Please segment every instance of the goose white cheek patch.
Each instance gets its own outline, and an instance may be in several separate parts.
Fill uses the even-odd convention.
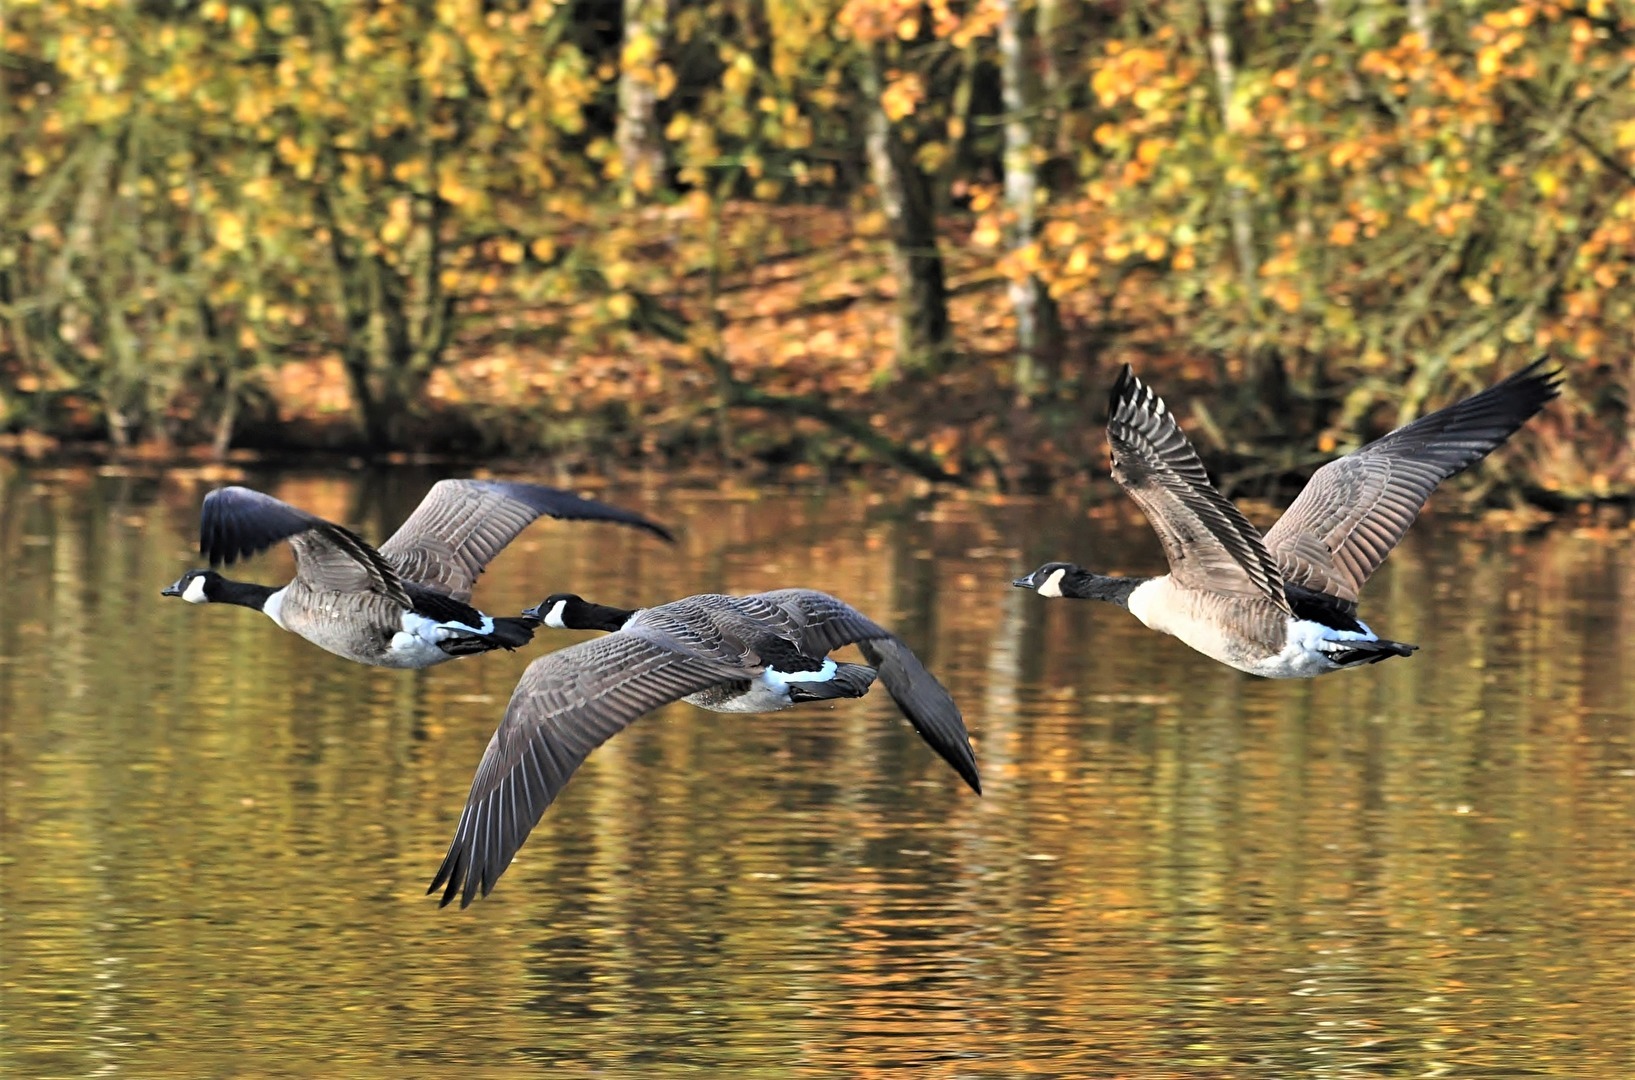
[[[189,582],[181,597],[189,603],[198,604],[210,602],[205,593],[205,579],[201,577],[195,577]]]
[[[554,603],[543,619],[544,624],[549,627],[559,629],[565,629],[564,614],[566,601],[560,600]]]
[[[1051,598],[1062,598],[1061,582],[1065,574],[1065,569],[1057,569],[1048,576],[1044,583],[1038,586],[1037,591],[1038,595]]]

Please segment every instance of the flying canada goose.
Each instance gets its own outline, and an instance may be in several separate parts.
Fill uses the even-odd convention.
[[[428,893],[446,885],[441,906],[460,894],[462,908],[479,892],[486,897],[543,813],[591,751],[641,716],[677,699],[721,712],[773,712],[806,701],[864,696],[877,675],[918,734],[979,794],[980,781],[960,709],[904,642],[843,602],[820,591],[788,589],[741,596],[701,594],[647,609],[633,610],[593,604],[571,594],[555,594],[523,614],[555,628],[607,630],[610,634],[537,658],[524,672],[481,760],[451,844]],[[855,643],[871,666],[835,662],[828,652]]]
[[[1112,390],[1107,436],[1113,455],[1113,476],[1141,508],[1162,542],[1171,573],[1146,579],[1099,575],[1071,563],[1051,562],[1012,583],[1047,596],[1106,600],[1124,606],[1148,627],[1177,637],[1198,651],[1245,672],[1271,678],[1303,678],[1412,653],[1417,646],[1382,639],[1355,616],[1361,588],[1410,527],[1437,484],[1489,454],[1559,393],[1559,371],[1542,371],[1541,359],[1482,392],[1431,413],[1321,467],[1264,538],[1210,482],[1196,453],[1162,401],[1125,366]]]
[[[672,542],[669,531],[635,513],[542,485],[470,479],[439,481],[395,534],[378,551],[350,531],[260,492],[232,485],[206,495],[201,512],[200,551],[213,565],[228,564],[288,539],[296,555],[296,578],[281,588],[231,580],[211,569],[193,569],[161,593],[196,603],[229,603],[262,611],[278,625],[335,654],[364,664],[393,668],[424,668],[457,657],[524,645],[531,639],[537,619],[488,616],[467,603],[477,575],[521,530],[541,515],[569,519],[613,521],[643,529]]]

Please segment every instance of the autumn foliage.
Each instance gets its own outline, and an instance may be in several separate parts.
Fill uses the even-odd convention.
[[[1547,351],[1570,370],[1567,396],[1522,449],[1533,488],[1573,500],[1635,491],[1626,415],[1635,288],[1635,17],[1612,3],[1163,2],[1147,5],[1060,0],[622,0],[371,0],[109,4],[104,0],[13,0],[4,11],[0,188],[0,428],[226,446],[301,438],[670,461],[702,457],[836,466],[876,461],[1000,487],[1047,483],[1098,462],[1100,398],[1115,362],[1133,361],[1180,405],[1202,447],[1237,476],[1281,477]],[[1017,311],[1034,287],[1022,346]]]

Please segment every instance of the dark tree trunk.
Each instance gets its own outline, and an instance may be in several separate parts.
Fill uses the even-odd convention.
[[[951,351],[951,326],[948,315],[944,269],[938,245],[933,203],[923,176],[880,103],[882,87],[879,55],[873,46],[865,46],[861,62],[861,78],[867,101],[866,148],[871,172],[888,225],[892,269],[898,288],[897,361],[901,370],[930,373],[943,367]]]

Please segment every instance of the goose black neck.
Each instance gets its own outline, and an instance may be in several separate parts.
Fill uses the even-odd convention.
[[[1098,600],[1113,603],[1127,608],[1130,595],[1137,587],[1151,579],[1144,577],[1127,577],[1102,575],[1086,571],[1081,571],[1076,574],[1065,575],[1060,585],[1062,593],[1066,597]]]
[[[565,628],[580,630],[619,631],[635,613],[636,609],[623,609],[580,600],[565,607],[561,615]]]
[[[270,586],[221,578],[210,598],[211,602],[232,604],[247,607],[258,611],[263,610],[267,600],[278,588]]]

